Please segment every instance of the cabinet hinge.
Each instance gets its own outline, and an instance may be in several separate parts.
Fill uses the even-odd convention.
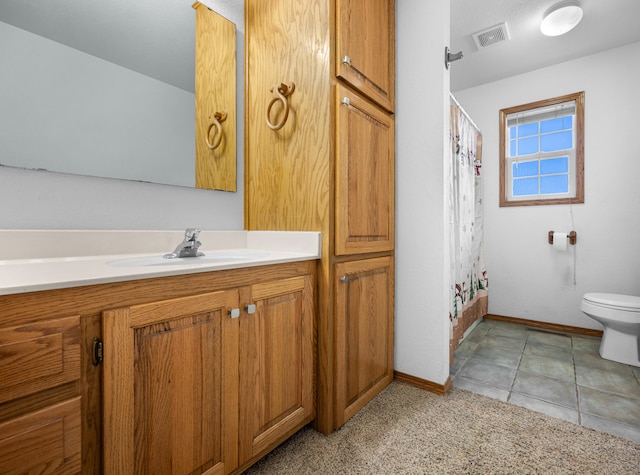
[[[93,361],[92,362],[94,366],[96,366],[103,362],[103,342],[98,337],[94,337],[92,343],[92,357]]]

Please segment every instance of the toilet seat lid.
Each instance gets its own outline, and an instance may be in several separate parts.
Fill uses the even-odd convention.
[[[597,304],[626,309],[632,311],[640,311],[640,296],[633,296],[617,294],[603,293],[589,293],[584,295],[583,299]]]

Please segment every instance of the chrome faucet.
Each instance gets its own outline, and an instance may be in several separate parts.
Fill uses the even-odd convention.
[[[201,242],[196,239],[201,230],[193,228],[187,228],[185,231],[185,235],[184,239],[175,249],[172,253],[166,254],[162,257],[169,259],[178,258],[186,258],[204,256],[204,253],[198,251]]]

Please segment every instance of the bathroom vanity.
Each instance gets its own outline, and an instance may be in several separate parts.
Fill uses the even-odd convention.
[[[201,233],[205,258],[180,265],[162,261],[162,254],[171,252],[182,238],[182,232],[107,232],[106,237],[92,231],[42,232],[0,231],[0,473],[39,467],[55,473],[180,473],[239,473],[311,420],[326,435],[337,429],[393,381],[395,218],[395,1],[366,2],[321,0],[264,2],[247,0],[245,6],[244,213],[246,232]],[[211,143],[215,128],[202,122],[199,126]],[[225,109],[217,103],[203,118]],[[311,229],[319,233],[290,232]],[[234,189],[217,184],[206,187]]]
[[[171,250],[181,236],[181,232],[38,232],[0,231],[0,242],[22,258],[9,260],[0,255],[0,473],[30,472],[65,473],[231,473],[247,467],[315,418],[315,260],[320,257],[320,233],[240,232],[203,232],[200,237],[207,261],[157,265],[154,257]],[[121,249],[142,248],[146,242],[151,253],[124,253]],[[29,255],[29,247],[49,255]]]

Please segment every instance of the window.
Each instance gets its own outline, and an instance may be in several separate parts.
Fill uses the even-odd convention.
[[[564,96],[500,110],[500,206],[516,206],[550,204],[584,203],[584,92]]]

